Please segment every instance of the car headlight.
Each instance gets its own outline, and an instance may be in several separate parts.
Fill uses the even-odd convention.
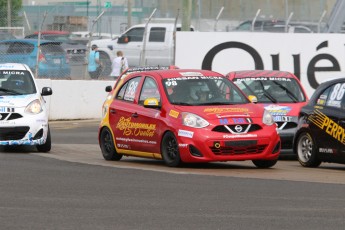
[[[204,119],[197,115],[191,113],[183,112],[182,115],[182,119],[183,125],[184,125],[195,128],[203,128],[209,125],[209,123]]]
[[[40,100],[39,101],[38,99],[33,101],[25,108],[25,112],[31,114],[37,114],[43,111],[42,106]]]
[[[275,123],[273,117],[270,113],[270,112],[265,109],[264,111],[262,120],[264,124],[269,125],[273,125]]]

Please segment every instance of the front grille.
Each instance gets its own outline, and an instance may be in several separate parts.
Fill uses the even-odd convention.
[[[17,127],[4,127],[0,128],[0,141],[18,140],[23,139],[27,132],[29,131],[30,127],[26,126],[21,126]]]
[[[22,118],[22,115],[18,113],[14,113],[10,114],[10,116],[6,119],[9,120],[13,120],[17,119]]]
[[[23,116],[18,113],[0,113],[0,120],[14,120],[22,117]]]
[[[237,132],[235,128],[236,125],[220,125],[215,127],[214,127],[212,131],[226,133],[231,133],[232,130],[233,133],[244,133],[242,132]],[[251,132],[256,131],[262,129],[260,125],[256,124],[247,124],[245,125],[241,125],[243,131],[247,129],[249,125],[251,125],[250,126],[247,132]],[[231,130],[230,132],[229,129]]]
[[[0,120],[5,120],[9,114],[10,113],[0,113]]]
[[[267,146],[268,145],[254,145],[256,146],[238,147],[233,147],[229,146],[217,148],[213,147],[210,147],[211,151],[216,155],[234,155],[253,154],[259,154],[263,152]]]

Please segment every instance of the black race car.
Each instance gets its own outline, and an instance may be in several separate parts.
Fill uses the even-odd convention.
[[[298,160],[303,167],[318,167],[323,162],[345,163],[345,78],[340,78],[335,80],[331,80],[320,84],[313,94],[308,104],[301,109],[299,116],[299,124],[294,139],[294,150],[298,156]]]

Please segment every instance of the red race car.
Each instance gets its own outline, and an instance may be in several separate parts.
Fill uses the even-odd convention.
[[[219,73],[203,70],[192,70],[171,69],[165,70],[134,72],[124,76],[118,81],[112,95],[103,106],[103,117],[99,129],[99,142],[103,157],[107,160],[120,160],[124,155],[159,159],[163,159],[166,165],[173,167],[179,166],[182,162],[244,161],[242,160],[251,160],[258,168],[269,168],[276,164],[280,151],[280,139],[272,115],[262,107],[252,103],[235,84]]]
[[[298,78],[292,73],[284,71],[260,70],[250,70],[246,71],[241,71],[231,72],[227,74],[228,78],[236,84],[247,96],[252,95],[257,97],[257,104],[263,107],[271,113],[276,123],[281,140],[281,156],[295,155],[292,148],[294,135],[295,135],[298,122],[298,116],[302,107],[307,104],[308,97]]]

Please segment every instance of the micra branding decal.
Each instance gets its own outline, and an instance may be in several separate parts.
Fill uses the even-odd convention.
[[[344,128],[340,126],[335,122],[327,116],[320,111],[319,110],[315,110],[314,113],[315,116],[309,116],[308,119],[310,121],[331,136],[340,142],[345,145],[345,132]]]

